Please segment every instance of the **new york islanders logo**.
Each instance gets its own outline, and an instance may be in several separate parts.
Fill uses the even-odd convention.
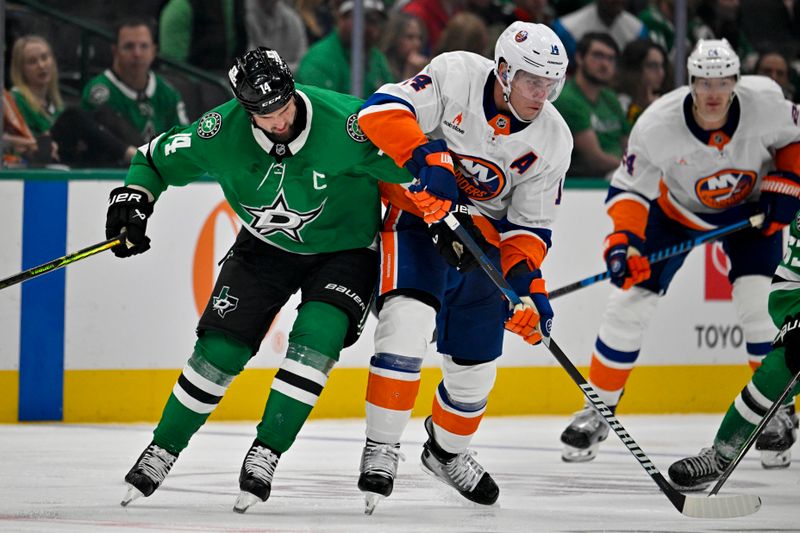
[[[477,201],[482,201],[491,199],[499,195],[506,183],[506,177],[497,165],[489,161],[475,157],[469,156],[459,156],[460,161],[466,172],[463,172],[456,166],[457,183],[460,190],[462,191],[470,198]]]
[[[704,206],[714,209],[725,209],[741,203],[752,191],[755,185],[757,177],[756,173],[752,171],[733,169],[724,169],[712,175],[699,179],[694,187],[698,199]]]
[[[514,38],[517,43],[521,43],[525,41],[527,39],[528,35],[527,31],[522,30],[517,32]]]

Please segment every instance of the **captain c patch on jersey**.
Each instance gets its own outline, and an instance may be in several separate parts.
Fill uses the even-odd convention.
[[[276,233],[282,233],[296,242],[304,242],[300,233],[304,227],[313,222],[322,212],[325,205],[325,201],[318,207],[310,211],[302,212],[291,209],[286,200],[282,189],[271,205],[259,207],[241,206],[254,217],[249,223],[250,227],[263,237],[267,237]]]
[[[714,209],[725,209],[739,204],[749,196],[755,185],[757,177],[756,173],[752,171],[733,169],[724,169],[697,181],[695,185],[695,192],[699,201],[705,206]]]

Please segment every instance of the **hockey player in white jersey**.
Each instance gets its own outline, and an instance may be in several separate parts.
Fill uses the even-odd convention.
[[[559,203],[573,142],[566,124],[552,105],[563,85],[568,61],[558,37],[544,25],[516,22],[505,30],[496,43],[495,62],[465,51],[439,55],[416,76],[401,83],[385,85],[364,103],[358,122],[365,134],[398,164],[411,170],[420,182],[409,188],[384,188],[382,192],[389,203],[382,233],[382,265],[378,306],[380,311],[366,397],[367,440],[362,457],[358,487],[366,493],[368,514],[380,498],[391,494],[399,456],[399,440],[412,412],[419,386],[420,370],[430,338],[436,338],[438,351],[443,354],[443,377],[433,400],[432,415],[423,423],[429,436],[422,454],[422,469],[476,503],[490,505],[498,499],[499,488],[467,448],[479,426],[496,373],[495,359],[501,355],[504,326],[534,345],[548,334],[553,315],[539,268],[551,244],[551,228]],[[485,273],[474,269],[475,262],[440,219],[450,210],[477,239],[526,304],[511,311]]]
[[[639,355],[643,336],[659,301],[685,258],[685,254],[650,266],[645,256],[706,231],[738,221],[761,211],[767,218],[760,229],[743,230],[721,240],[732,265],[728,276],[733,286],[733,300],[744,332],[750,366],[755,369],[770,350],[775,331],[767,309],[770,279],[781,257],[782,230],[800,206],[800,132],[797,107],[784,98],[778,85],[764,76],[740,76],[740,61],[726,40],[701,40],[688,58],[689,85],[666,94],[647,109],[633,128],[627,152],[612,179],[606,202],[615,230],[606,238],[604,257],[615,285],[623,289],[613,292],[603,317],[591,361],[589,381],[604,402],[613,409],[618,404],[627,379]],[[585,406],[561,435],[564,446],[562,457],[568,463],[593,460],[600,442],[609,434],[607,424],[591,407]],[[769,451],[770,436],[767,430],[763,450]],[[769,452],[761,460],[770,467]]]

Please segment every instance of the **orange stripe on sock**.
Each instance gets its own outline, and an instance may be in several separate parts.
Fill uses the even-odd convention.
[[[414,381],[407,381],[397,380],[370,373],[369,375],[366,396],[366,401],[379,407],[399,411],[410,411],[414,406],[420,384],[419,379]]]
[[[592,354],[592,359],[589,372],[589,381],[598,388],[607,391],[615,391],[624,387],[632,368],[623,370],[613,368],[605,366],[595,354]]]
[[[457,435],[466,436],[474,434],[478,428],[483,415],[467,418],[445,410],[440,404],[437,398],[434,398],[432,410],[432,418],[434,423],[449,432]]]

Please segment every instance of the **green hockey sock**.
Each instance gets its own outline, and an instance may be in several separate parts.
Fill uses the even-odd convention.
[[[314,406],[325,385],[330,372],[338,358],[342,348],[349,321],[345,313],[331,305],[318,302],[308,302],[302,306],[293,327],[286,355],[274,379],[262,419],[257,428],[257,439],[276,452],[282,453],[289,449]]]
[[[715,438],[714,446],[721,455],[729,460],[734,458],[742,444],[782,392],[792,377],[785,364],[783,348],[775,348],[764,359],[761,366],[756,370],[750,381],[736,398],[726,413]],[[793,393],[788,396],[788,401],[794,402],[794,397],[800,390],[800,386],[795,386]]]
[[[154,443],[176,455],[186,448],[191,437],[205,422],[210,414],[218,404],[234,377],[240,373],[252,353],[250,349],[242,343],[217,332],[207,332],[195,343],[195,349],[172,390],[154,434]]]

